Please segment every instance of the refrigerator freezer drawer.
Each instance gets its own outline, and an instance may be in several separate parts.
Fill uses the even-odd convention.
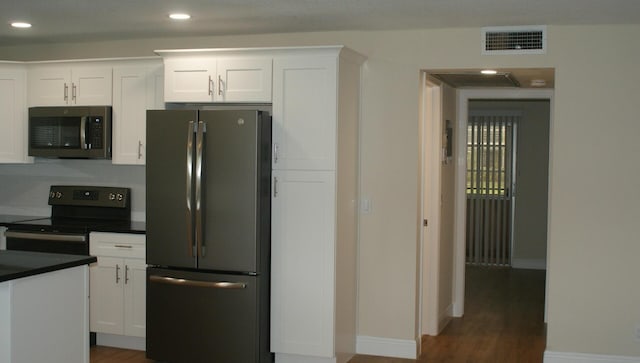
[[[265,316],[263,306],[265,289],[259,276],[244,276],[170,270],[157,268],[147,268],[147,357],[155,360],[173,363],[199,363],[222,362],[233,363],[268,362],[272,359],[268,349],[268,321]]]

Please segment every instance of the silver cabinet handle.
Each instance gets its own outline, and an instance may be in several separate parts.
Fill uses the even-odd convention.
[[[193,234],[192,213],[192,189],[193,167],[193,145],[195,133],[195,121],[189,121],[188,134],[186,150],[187,167],[186,174],[186,209],[187,231],[187,241],[190,257],[195,257],[195,246]]]
[[[210,75],[208,78],[208,95],[212,95],[213,93],[213,81]]]
[[[274,177],[274,184],[273,188],[274,198],[277,197],[278,193],[277,184],[278,186],[278,181],[277,177]]]
[[[129,269],[128,265],[125,265],[125,284],[127,284],[129,280],[128,274],[129,270]]]
[[[138,159],[141,159],[142,157],[142,143],[139,139],[138,150]]]
[[[222,95],[223,90],[222,83],[223,85],[222,79],[220,75],[218,75],[218,95]]]
[[[278,162],[278,145],[279,144],[275,143],[273,145],[273,158],[274,164],[277,164]]]
[[[76,91],[77,87],[76,87],[75,83],[72,83],[72,99],[75,103],[77,100]]]
[[[117,263],[116,266],[116,284],[118,284],[120,279],[119,274],[120,267]]]
[[[197,287],[211,288],[220,289],[246,289],[246,284],[244,283],[237,282],[219,281],[213,282],[192,280],[177,278],[162,276],[156,276],[154,275],[149,277],[150,281],[164,284],[184,286]]]
[[[68,102],[68,85],[65,81],[63,90],[64,94],[64,99],[65,103]]]

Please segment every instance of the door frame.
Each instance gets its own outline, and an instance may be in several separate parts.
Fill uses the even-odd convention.
[[[544,99],[550,101],[550,139],[549,160],[553,159],[553,131],[554,89],[459,89],[458,94],[457,110],[458,118],[458,130],[456,142],[456,174],[454,220],[454,270],[453,317],[460,317],[464,316],[465,296],[465,259],[466,193],[466,135],[468,115],[469,101],[475,99],[491,100],[518,99]],[[547,319],[548,288],[550,269],[550,249],[547,245],[547,258],[545,304],[545,323]],[[547,221],[551,220],[551,211],[549,206]],[[549,180],[551,180],[551,163],[549,163]],[[551,184],[549,183],[548,200],[551,193]]]
[[[430,77],[424,70],[421,74],[421,82],[420,135],[421,139],[420,170],[421,181],[419,211],[420,220],[418,222],[419,227],[420,253],[419,296],[418,323],[417,329],[419,333],[417,337],[418,354],[420,354],[422,335],[437,335],[442,328],[439,316],[439,288],[440,268],[439,264],[440,236],[440,203],[428,203],[432,200],[439,200],[441,188],[442,106],[442,85],[436,80]],[[428,226],[424,226],[423,221],[428,220]]]

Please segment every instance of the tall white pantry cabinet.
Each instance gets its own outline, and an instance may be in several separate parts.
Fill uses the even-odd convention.
[[[331,362],[347,362],[355,352],[356,332],[356,271],[358,164],[358,139],[360,72],[364,58],[349,49],[338,47],[301,48],[284,55],[274,57],[273,65],[272,244],[271,348],[278,363]]]

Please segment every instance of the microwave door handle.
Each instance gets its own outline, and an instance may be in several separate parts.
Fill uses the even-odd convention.
[[[80,124],[80,142],[81,148],[85,150],[88,149],[87,140],[87,117],[81,117]]]

